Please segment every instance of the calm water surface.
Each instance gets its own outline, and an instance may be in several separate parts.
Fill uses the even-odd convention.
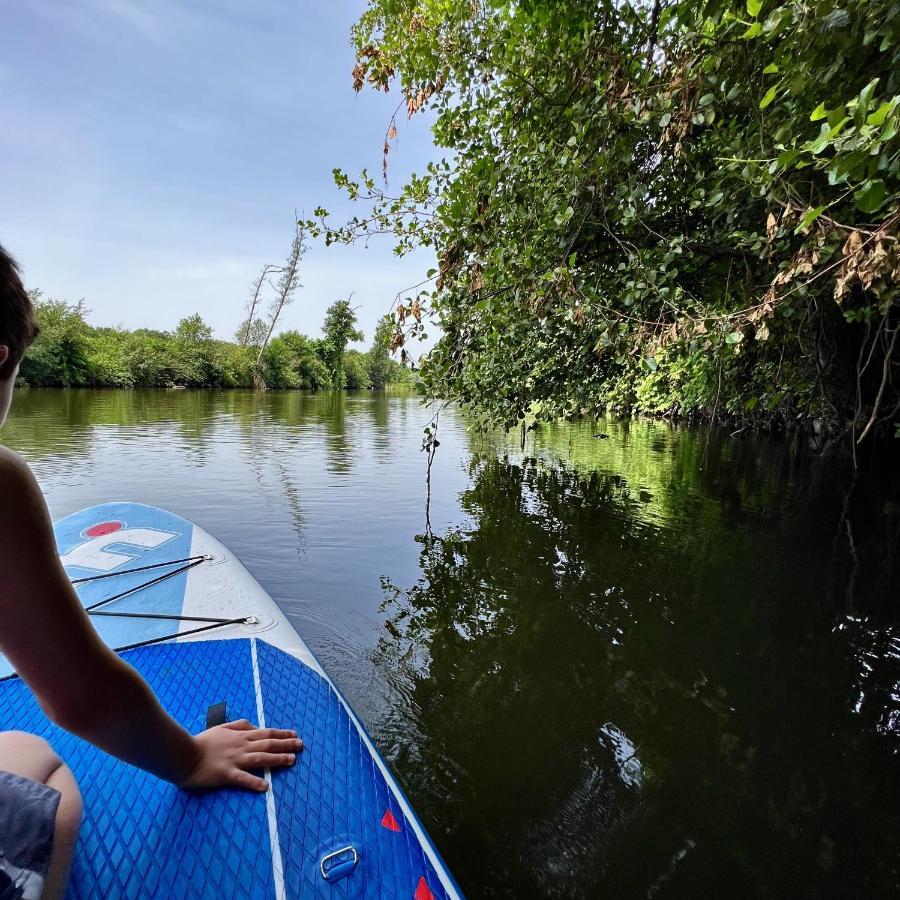
[[[900,486],[895,462],[865,469],[852,488],[843,468],[801,460],[782,443],[746,441],[654,423],[598,423],[545,429],[526,441],[473,437],[452,409],[442,415],[430,513],[431,535],[425,533],[425,461],[419,449],[428,414],[413,397],[298,393],[59,391],[21,391],[2,438],[33,464],[55,518],[100,501],[126,499],[167,507],[199,523],[229,545],[280,604],[366,721],[466,892],[475,897],[850,897],[900,894]]]

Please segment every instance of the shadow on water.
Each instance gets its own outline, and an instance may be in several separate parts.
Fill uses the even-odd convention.
[[[464,883],[483,896],[823,896],[886,895],[899,887],[900,827],[895,804],[900,793],[900,660],[897,479],[857,485],[846,510],[843,479],[824,465],[791,458],[780,445],[712,440],[661,425],[606,424],[602,444],[585,428],[552,428],[538,435],[526,456],[497,445],[476,447],[462,506],[470,521],[431,540],[421,539],[421,577],[411,588],[383,582],[388,626],[375,658],[405,700],[379,732],[414,796],[425,797],[430,827],[446,834],[446,853]]]

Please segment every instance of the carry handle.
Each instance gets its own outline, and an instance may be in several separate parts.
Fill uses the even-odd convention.
[[[225,724],[227,720],[227,704],[225,700],[208,707],[206,718],[206,728],[208,729],[220,725]]]
[[[353,845],[348,845],[323,857],[320,862],[320,871],[324,880],[334,882],[350,874],[355,868],[359,861],[359,855],[357,850]]]

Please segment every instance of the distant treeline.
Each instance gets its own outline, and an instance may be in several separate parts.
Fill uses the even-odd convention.
[[[378,324],[371,348],[366,353],[346,348],[349,342],[364,339],[348,301],[339,299],[327,312],[321,340],[290,330],[271,337],[243,326],[233,342],[212,339],[212,330],[197,313],[181,320],[173,332],[91,326],[85,319],[85,305],[43,298],[39,290],[31,294],[42,333],[23,359],[19,375],[22,382],[33,386],[184,387],[236,388],[251,387],[325,389],[381,389],[390,383],[409,381],[411,372],[390,357],[391,319],[387,315]]]

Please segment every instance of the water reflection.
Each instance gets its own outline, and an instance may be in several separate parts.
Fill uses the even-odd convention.
[[[900,887],[900,609],[900,469],[894,460],[872,461],[851,487],[845,469],[804,459],[779,442],[729,440],[724,433],[677,429],[665,423],[609,422],[542,428],[520,449],[518,436],[475,435],[452,408],[442,413],[431,509],[433,536],[425,539],[422,428],[432,418],[413,397],[292,393],[32,390],[18,397],[3,437],[33,464],[56,517],[101,500],[128,499],[172,508],[217,534],[236,552],[292,619],[386,749],[423,818],[470,896],[883,896]]]
[[[838,584],[850,551],[834,547],[846,486],[816,465],[783,460],[777,447],[706,442],[685,432],[631,426],[619,441],[612,424],[601,447],[567,428],[565,445],[543,435],[523,456],[509,448],[480,446],[461,505],[469,520],[421,546],[422,577],[410,587],[384,582],[388,626],[377,653],[407,707],[382,726],[392,757],[454,847],[488,847],[492,878],[486,896],[703,896],[723,890],[737,896],[851,895],[863,883],[884,890],[898,887],[897,749],[897,645],[868,643],[867,684],[856,687],[860,631],[848,642],[833,630],[847,584]],[[897,572],[882,554],[877,578],[854,586],[854,604],[872,613],[897,603]],[[484,874],[485,860],[460,852],[452,861],[473,884]],[[853,551],[871,562],[885,551],[876,528]],[[881,482],[866,515],[889,508]]]

